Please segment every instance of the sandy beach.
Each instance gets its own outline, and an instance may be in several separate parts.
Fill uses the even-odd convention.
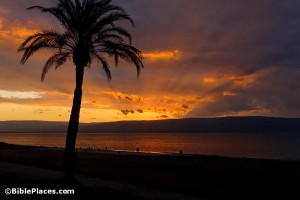
[[[76,170],[79,183],[82,193],[88,192],[92,200],[96,195],[106,194],[108,199],[120,198],[125,199],[171,199],[176,199],[175,196],[179,199],[264,199],[271,197],[299,195],[298,191],[300,176],[300,161],[294,161],[218,157],[212,156],[168,154],[149,154],[134,152],[123,152],[87,150],[77,150],[78,158],[76,162]],[[5,187],[9,184],[37,185],[55,186],[65,184],[61,181],[63,166],[63,149],[56,148],[34,147],[11,145],[0,142],[0,160],[3,165],[13,164],[16,169],[24,169],[10,172],[3,167],[0,168],[0,175],[5,182],[1,182],[1,188]],[[43,170],[51,170],[51,173],[44,172],[36,177],[30,175],[30,167],[34,167]],[[144,188],[135,191],[145,191],[136,196],[133,188]],[[99,184],[98,182],[102,183],[108,180],[108,184]],[[14,167],[6,167],[6,169],[11,169]],[[111,194],[117,195],[119,197],[111,196]],[[95,181],[98,183],[93,185]],[[52,173],[57,175],[50,175]]]

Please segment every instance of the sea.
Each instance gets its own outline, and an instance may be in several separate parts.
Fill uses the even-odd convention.
[[[116,151],[124,151],[135,152],[138,148],[139,152],[163,154],[174,154],[182,152],[184,154],[211,155],[234,157],[261,158],[271,159],[300,160],[300,134],[293,133],[138,133],[134,134],[120,133],[119,134],[113,133],[92,133],[79,133],[77,140],[76,147],[83,149],[95,149],[102,150],[106,149]],[[11,144],[50,147],[64,147],[66,135],[65,133],[0,133],[0,141]]]

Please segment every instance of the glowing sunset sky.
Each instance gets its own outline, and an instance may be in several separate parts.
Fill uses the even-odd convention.
[[[286,0],[255,0],[251,1],[241,0],[125,0],[112,0],[116,4],[122,6],[136,22],[136,28],[130,28],[129,24],[124,24],[133,35],[133,44],[144,52],[144,60],[145,68],[137,80],[134,66],[121,62],[118,68],[111,68],[113,81],[108,82],[102,69],[96,62],[85,71],[81,117],[81,122],[94,122],[128,120],[144,120],[195,117],[207,117],[253,115],[296,117],[300,116],[300,1]],[[26,8],[33,5],[54,6],[55,0],[0,0],[0,120],[31,120],[68,121],[72,103],[73,91],[75,87],[75,67],[71,61],[57,70],[50,70],[43,84],[40,80],[41,70],[50,53],[42,52],[34,55],[24,66],[19,64],[21,54],[16,53],[19,45],[27,36],[43,29],[61,29],[59,23],[51,16],[34,11],[27,11]]]

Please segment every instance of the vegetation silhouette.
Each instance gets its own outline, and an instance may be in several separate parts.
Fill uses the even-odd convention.
[[[65,149],[65,178],[71,181],[74,177],[74,170],[75,150],[79,119],[82,95],[82,88],[84,72],[85,67],[89,66],[94,58],[98,60],[106,73],[108,80],[111,80],[111,74],[107,57],[109,56],[114,58],[116,67],[120,58],[135,65],[137,70],[138,75],[143,67],[141,51],[132,45],[132,36],[128,31],[115,23],[121,20],[129,21],[134,28],[134,22],[130,16],[121,7],[111,4],[111,0],[58,0],[56,7],[47,8],[39,6],[32,6],[27,9],[36,9],[44,13],[48,13],[55,17],[61,24],[64,31],[61,33],[55,30],[45,30],[28,37],[19,47],[18,52],[23,52],[20,64],[24,64],[33,54],[42,49],[51,50],[55,53],[48,59],[43,68],[41,80],[44,81],[46,73],[53,67],[58,68],[64,64],[69,60],[73,60],[73,62],[76,67],[76,88],[74,92],[73,102],[67,134]]]

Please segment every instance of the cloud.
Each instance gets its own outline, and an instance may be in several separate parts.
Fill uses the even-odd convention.
[[[181,107],[181,108],[186,109],[190,108],[189,107],[188,105],[183,104]]]
[[[135,110],[139,113],[141,113],[141,114],[145,112],[141,109],[140,109]]]
[[[107,91],[108,92],[104,92],[104,94],[114,97],[116,99],[120,100],[124,102],[131,103],[138,103],[142,101],[141,97],[137,96],[138,95],[126,94],[121,92],[117,92]]]
[[[6,43],[6,44],[11,43],[15,45],[21,44],[27,37],[34,34],[38,32],[38,26],[36,22],[31,20],[24,21],[8,19],[3,17],[1,17],[1,12],[0,15],[0,42],[1,44]]]
[[[231,91],[224,91],[223,94],[223,96],[234,96],[239,95],[235,92]]]
[[[123,115],[134,114],[135,112],[136,111],[132,110],[124,109],[126,110],[121,110],[121,112]]]
[[[143,51],[145,68],[137,80],[134,66],[121,61],[118,68],[111,67],[113,78],[112,82],[107,82],[100,63],[94,62],[91,68],[85,69],[82,108],[92,109],[97,113],[103,110],[107,113],[83,119],[87,120],[93,118],[103,121],[129,119],[156,119],[158,115],[169,118],[222,116],[231,115],[260,115],[300,117],[300,47],[300,15],[299,11],[300,2],[291,0],[283,1],[237,1],[183,0],[145,1],[127,0],[129,1],[114,0],[113,2],[124,7],[136,22],[136,28],[132,29],[125,24],[133,36],[133,44]],[[43,95],[40,99],[9,99],[1,97],[2,104],[10,103],[16,107],[27,106],[28,111],[34,107],[50,107],[70,109],[75,85],[75,67],[71,61],[57,70],[50,70],[44,83],[40,82],[41,69],[50,54],[43,51],[35,55],[23,67],[19,63],[21,56],[16,51],[21,42],[29,35],[44,28],[62,30],[59,23],[52,17],[36,11],[29,11],[25,8],[34,5],[55,5],[53,0],[37,1],[39,0],[13,1],[0,0],[0,70],[0,90],[6,91],[35,92]],[[53,116],[61,115],[53,111]],[[26,114],[20,112],[18,117]]]
[[[179,50],[174,50],[176,51],[168,51],[154,52],[150,52],[144,53],[142,54],[144,58],[150,59],[151,60],[172,59],[177,59],[179,56],[179,52],[180,54]]]
[[[28,91],[30,92],[18,91],[14,91],[0,90],[0,96],[1,98],[10,99],[38,99],[42,98],[42,94],[38,92]]]
[[[209,84],[216,83],[218,79],[213,77],[204,77],[203,80],[204,83]]]
[[[240,115],[256,115],[279,116],[297,117],[300,110],[298,106],[300,106],[299,102],[300,98],[299,89],[292,87],[287,87],[293,85],[297,82],[299,77],[297,73],[293,75],[291,71],[287,69],[280,69],[276,70],[273,70],[269,73],[264,73],[257,76],[254,84],[250,87],[245,87],[242,85],[232,83],[227,86],[227,91],[214,90],[216,97],[214,102],[208,102],[190,112],[187,116],[191,117],[195,117],[200,115],[205,116],[217,116]],[[294,73],[300,71],[297,69],[293,69]],[[289,76],[289,80],[285,79]],[[293,107],[293,109],[289,108]]]
[[[169,118],[168,115],[162,115],[157,118],[165,118],[163,119],[168,118]]]

